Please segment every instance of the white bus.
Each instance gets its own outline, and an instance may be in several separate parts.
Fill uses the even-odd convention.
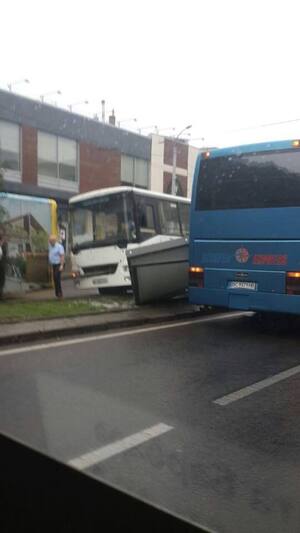
[[[131,287],[131,280],[126,255],[128,249],[181,237],[187,237],[189,233],[189,216],[190,200],[183,198],[130,187],[122,186],[97,190],[78,195],[70,199],[69,203],[70,207],[72,254],[72,270],[75,283],[79,289],[98,288],[99,292],[106,288]]]

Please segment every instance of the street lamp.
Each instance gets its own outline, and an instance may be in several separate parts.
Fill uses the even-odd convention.
[[[60,90],[55,90],[57,91],[51,91],[41,95],[40,96],[41,101],[44,102],[45,98],[46,97],[52,95],[60,95],[62,94]]]
[[[31,82],[27,79],[19,79],[21,80],[17,80],[9,83],[7,85],[9,91],[12,92],[12,87],[15,85],[23,83],[27,83],[27,84]]]
[[[85,105],[89,103],[87,100],[83,100],[85,101],[79,101],[68,105],[68,108],[70,112],[72,112],[74,107],[80,105],[85,104]]]
[[[127,118],[129,119],[125,119],[117,122],[119,129],[121,125],[123,123],[133,122],[137,122],[137,118]]]
[[[172,174],[171,193],[172,195],[176,195],[176,178],[177,158],[177,146],[176,142],[185,131],[192,128],[192,125],[188,125],[180,131],[177,135],[173,137],[173,149]]]

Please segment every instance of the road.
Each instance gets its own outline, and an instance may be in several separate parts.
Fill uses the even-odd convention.
[[[299,467],[300,453],[300,370],[299,329],[284,333],[260,331],[251,316],[239,313],[131,330],[121,331],[40,344],[2,348],[0,352],[0,429],[9,433],[75,466],[218,532],[296,532],[300,532],[300,512],[299,505],[300,483]]]

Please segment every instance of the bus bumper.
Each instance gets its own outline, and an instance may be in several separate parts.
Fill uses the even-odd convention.
[[[232,291],[189,287],[189,300],[191,304],[202,305],[208,305],[246,311],[260,311],[284,313],[300,314],[300,295],[293,295],[243,291]]]
[[[92,289],[101,289],[123,287],[131,287],[131,280],[130,276],[123,276],[120,280],[120,276],[110,275],[105,276],[101,276],[87,277],[82,276],[74,279],[75,286],[79,289],[85,290]]]

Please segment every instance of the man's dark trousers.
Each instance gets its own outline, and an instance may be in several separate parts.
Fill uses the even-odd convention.
[[[55,290],[55,295],[58,297],[62,297],[61,277],[61,273],[60,269],[61,265],[59,264],[57,265],[52,265],[53,271],[53,275]]]

